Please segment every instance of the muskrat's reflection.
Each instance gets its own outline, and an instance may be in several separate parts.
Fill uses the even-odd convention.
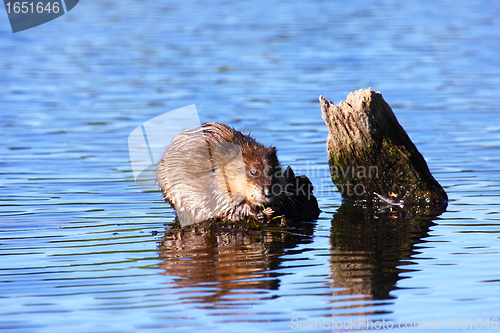
[[[225,301],[254,301],[262,297],[270,297],[261,291],[278,289],[280,281],[276,273],[269,273],[280,265],[280,257],[286,248],[292,248],[301,243],[310,243],[315,223],[305,223],[296,229],[301,231],[296,233],[285,230],[247,230],[235,228],[223,228],[216,226],[208,226],[202,223],[182,229],[175,227],[168,231],[159,248],[163,261],[159,267],[165,270],[164,274],[180,277],[174,280],[175,287],[196,288],[191,296],[189,290],[184,291],[182,299],[187,302],[200,302],[216,304],[224,301],[224,297],[229,296]],[[199,291],[206,291],[202,295]]]
[[[408,208],[393,207],[384,209],[369,207],[363,207],[345,203],[338,209],[332,220],[330,243],[331,243],[331,257],[332,287],[341,289],[334,295],[359,295],[359,299],[373,299],[378,300],[394,298],[389,293],[395,289],[396,282],[401,279],[400,273],[404,272],[405,260],[409,260],[416,253],[415,244],[422,242],[422,238],[428,236],[429,227],[433,225],[432,219],[442,213],[444,209],[423,209],[418,207]]]

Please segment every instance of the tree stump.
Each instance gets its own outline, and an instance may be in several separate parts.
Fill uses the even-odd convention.
[[[374,203],[381,203],[395,205],[402,205],[406,203],[433,205],[445,205],[448,199],[446,193],[430,172],[426,162],[396,118],[391,108],[384,100],[380,93],[369,89],[357,91],[348,95],[345,102],[340,102],[337,106],[320,95],[320,100],[323,118],[329,130],[327,141],[327,148],[331,177],[344,199]]]

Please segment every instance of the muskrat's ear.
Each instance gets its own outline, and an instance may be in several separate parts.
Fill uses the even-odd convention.
[[[271,146],[268,148],[269,154],[270,155],[276,155],[277,151],[275,147]]]
[[[291,167],[289,166],[288,166],[285,171],[284,173],[284,177],[287,179],[291,179],[295,178],[295,175]]]

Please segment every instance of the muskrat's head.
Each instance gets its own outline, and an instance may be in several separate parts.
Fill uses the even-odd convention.
[[[260,206],[272,203],[276,197],[280,195],[283,189],[282,182],[282,171],[276,155],[276,149],[273,147],[266,148],[257,146],[250,149],[243,150],[243,157],[245,164],[247,183],[246,199],[252,206]]]

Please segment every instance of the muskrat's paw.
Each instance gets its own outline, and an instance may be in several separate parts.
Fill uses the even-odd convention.
[[[257,214],[257,219],[262,222],[262,221],[266,221],[270,219],[270,217],[274,214],[274,210],[270,207],[267,207],[262,211]]]
[[[263,222],[269,220],[270,217],[274,214],[274,210],[270,207],[267,207],[262,211],[258,213],[254,212],[256,211],[251,211],[249,212],[249,216],[259,221],[259,222]]]
[[[261,213],[265,214],[267,218],[271,217],[275,212],[271,207],[268,207],[264,209]]]

